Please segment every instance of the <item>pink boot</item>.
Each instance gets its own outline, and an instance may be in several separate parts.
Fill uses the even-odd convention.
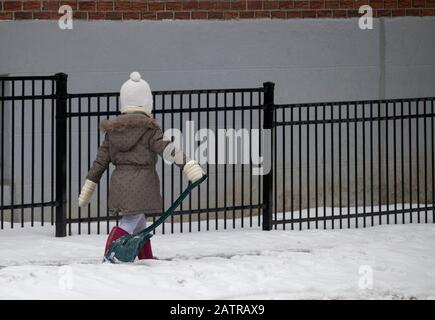
[[[106,243],[105,250],[104,252],[106,253],[109,249],[112,243],[121,237],[128,234],[128,232],[119,227],[115,226],[116,227],[113,227],[109,235],[108,236]]]
[[[147,259],[154,259],[152,251],[151,242],[149,239],[148,241],[146,241],[144,245],[140,251],[138,255],[138,259],[140,260]]]

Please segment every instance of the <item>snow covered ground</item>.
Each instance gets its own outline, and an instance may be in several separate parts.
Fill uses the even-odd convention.
[[[160,260],[144,261],[121,265],[101,264],[102,251],[106,235],[85,235],[62,238],[54,238],[54,228],[48,226],[0,231],[0,299],[66,299],[120,298],[131,299],[350,299],[354,298],[373,299],[435,299],[435,224],[424,224],[376,226],[364,229],[284,231],[265,232],[255,228],[163,235],[153,236],[154,253]]]

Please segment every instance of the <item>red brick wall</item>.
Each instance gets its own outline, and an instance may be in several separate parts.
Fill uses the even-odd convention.
[[[371,5],[374,11],[374,16],[385,16],[389,17],[402,16],[435,16],[435,0],[293,0],[289,1],[285,0],[226,0],[212,1],[198,0],[168,1],[156,0],[108,1],[104,0],[92,1],[83,0],[69,1],[55,1],[51,0],[29,1],[0,0],[0,20],[47,19],[57,19],[61,16],[57,12],[61,4],[69,4],[73,9],[74,19],[93,20],[149,20],[172,19],[278,19],[305,18],[342,18],[358,16],[358,8],[362,5],[367,4]]]

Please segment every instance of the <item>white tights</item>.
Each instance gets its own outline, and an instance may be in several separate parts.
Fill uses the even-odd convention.
[[[146,222],[145,215],[143,214],[135,214],[137,215],[132,215],[122,216],[119,226],[121,228],[126,231],[130,234],[136,234],[140,232],[146,228]]]

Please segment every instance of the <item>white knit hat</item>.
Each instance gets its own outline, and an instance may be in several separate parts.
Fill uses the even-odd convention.
[[[137,72],[132,72],[130,75],[130,79],[125,82],[120,89],[120,93],[121,113],[138,112],[142,112],[150,116],[151,116],[153,107],[153,98],[150,87],[147,82],[141,79],[141,75]]]

